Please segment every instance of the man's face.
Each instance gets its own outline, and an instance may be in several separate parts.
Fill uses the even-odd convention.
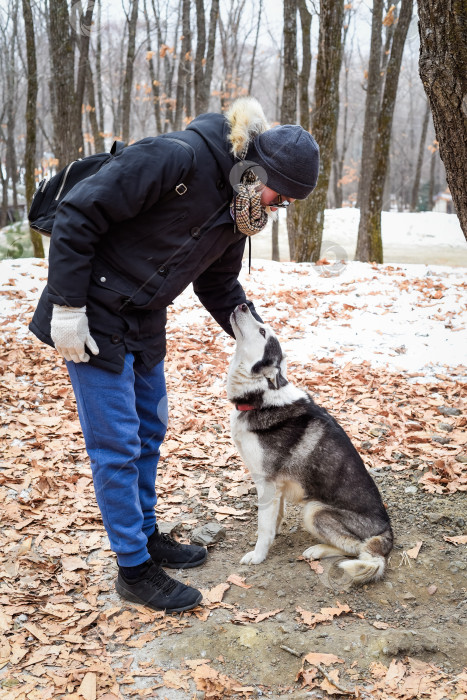
[[[280,197],[279,193],[264,185],[261,191],[261,206],[269,206],[271,211],[276,211],[278,207],[274,207],[274,203],[279,201]],[[282,202],[287,201],[293,203],[295,199],[288,197],[282,196]]]

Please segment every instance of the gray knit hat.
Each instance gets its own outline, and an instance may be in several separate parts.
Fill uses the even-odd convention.
[[[255,162],[263,168],[267,175],[267,182],[263,183],[281,195],[295,199],[304,199],[313,191],[317,182],[319,167],[319,147],[312,135],[298,125],[287,124],[274,127],[257,136],[247,152],[247,159]]]

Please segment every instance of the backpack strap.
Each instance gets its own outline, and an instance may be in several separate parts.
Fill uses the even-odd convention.
[[[114,141],[110,150],[110,154],[113,156],[117,156],[118,155],[123,151],[125,147],[125,143],[121,141],[115,140],[117,141]]]
[[[158,203],[165,203],[178,196],[184,195],[188,189],[187,184],[193,173],[195,167],[196,159],[194,149],[187,143],[180,139],[174,138],[167,136],[162,137],[173,142],[181,146],[190,154],[192,161],[189,169],[183,178],[183,181],[179,183],[163,197],[158,200]]]

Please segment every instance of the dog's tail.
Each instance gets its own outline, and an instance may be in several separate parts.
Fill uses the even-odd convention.
[[[379,579],[383,576],[387,562],[386,558],[392,548],[393,542],[393,534],[390,527],[380,535],[369,538],[363,542],[357,559],[349,559],[339,562],[338,566],[346,573],[349,578],[349,585],[354,586],[359,586]]]

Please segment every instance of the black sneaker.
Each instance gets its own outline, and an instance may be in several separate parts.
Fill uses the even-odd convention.
[[[156,524],[155,532],[148,539],[147,548],[149,554],[154,562],[162,566],[173,569],[183,569],[196,567],[202,564],[206,560],[207,554],[207,550],[203,547],[195,545],[186,545],[178,542],[167,534],[160,533]]]
[[[194,608],[202,601],[202,595],[200,591],[177,581],[166,574],[160,566],[149,560],[146,569],[138,579],[134,580],[125,578],[120,569],[116,582],[116,589],[119,595],[127,600],[147,606],[155,610],[164,610],[168,612],[180,612]]]

